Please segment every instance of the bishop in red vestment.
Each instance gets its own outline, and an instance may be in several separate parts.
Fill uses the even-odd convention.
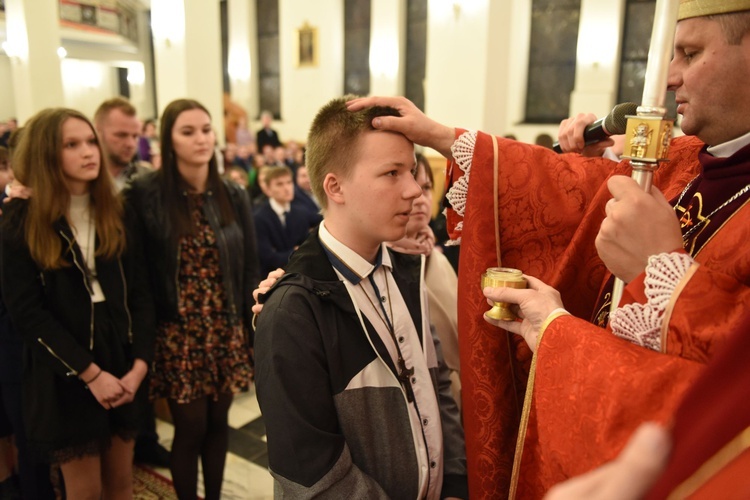
[[[630,172],[629,163],[587,158],[574,154],[557,155],[546,149],[484,134],[451,129],[430,120],[408,101],[398,98],[367,98],[351,102],[351,109],[381,104],[398,108],[402,117],[381,117],[372,124],[377,128],[399,131],[417,143],[435,148],[449,158],[449,224],[462,247],[459,275],[459,331],[469,484],[471,498],[539,497],[553,484],[593,468],[614,457],[637,426],[645,420],[669,421],[681,397],[747,310],[750,299],[750,253],[743,250],[750,233],[750,149],[750,33],[731,41],[719,20],[704,15],[750,10],[750,1],[682,0],[669,84],[676,93],[683,130],[688,136],[672,140],[668,162],[658,169],[653,180],[663,199],[641,192],[641,198],[620,199]],[[553,314],[540,334],[535,358],[524,340],[487,324],[482,315],[489,308],[480,288],[480,274],[499,263],[539,278],[559,291],[567,314]],[[645,256],[639,275],[629,271],[625,293],[609,326],[605,313],[611,287],[607,265],[617,262],[616,239],[604,229],[620,226],[602,225],[611,207],[623,204],[639,214],[644,201],[659,210],[640,215],[636,223],[658,243],[666,209],[670,235],[676,231],[678,243]],[[632,242],[633,226],[622,244]]]

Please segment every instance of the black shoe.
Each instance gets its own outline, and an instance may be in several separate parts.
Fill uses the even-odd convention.
[[[169,468],[170,464],[170,452],[160,444],[157,442],[150,442],[145,445],[140,446],[136,445],[135,449],[134,458],[135,463],[145,464],[158,467]]]

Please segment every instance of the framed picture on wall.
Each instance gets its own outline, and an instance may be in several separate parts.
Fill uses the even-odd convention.
[[[318,32],[317,28],[311,26],[306,22],[302,27],[297,29],[297,67],[312,67],[318,65]]]

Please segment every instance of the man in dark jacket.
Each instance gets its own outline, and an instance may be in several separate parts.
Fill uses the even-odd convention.
[[[257,133],[256,137],[257,151],[261,154],[265,154],[265,147],[270,145],[273,150],[281,145],[281,142],[276,131],[270,127],[273,120],[273,115],[268,111],[262,111],[261,118],[262,128]]]
[[[292,203],[315,213],[320,212],[320,207],[312,191],[306,165],[302,164],[297,169],[295,174],[296,180],[296,184],[294,190],[294,199]]]
[[[137,115],[136,108],[127,100],[121,97],[115,97],[100,104],[94,115],[94,123],[108,159],[107,166],[118,190],[122,190],[129,181],[137,175],[150,171],[148,167],[138,161],[136,156],[139,138],[141,133],[141,125]]]

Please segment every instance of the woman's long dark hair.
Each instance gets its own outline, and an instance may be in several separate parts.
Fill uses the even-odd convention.
[[[211,116],[208,110],[197,101],[190,99],[179,99],[170,103],[163,112],[161,119],[160,136],[162,156],[162,165],[160,178],[165,205],[169,211],[170,218],[174,232],[173,237],[191,234],[195,231],[191,217],[192,212],[189,199],[185,194],[189,187],[179,172],[172,139],[172,130],[179,115],[187,110],[199,109]],[[207,190],[212,191],[218,202],[220,213],[220,220],[222,227],[235,221],[235,216],[227,189],[219,174],[215,153],[209,161],[209,168],[207,184]]]

